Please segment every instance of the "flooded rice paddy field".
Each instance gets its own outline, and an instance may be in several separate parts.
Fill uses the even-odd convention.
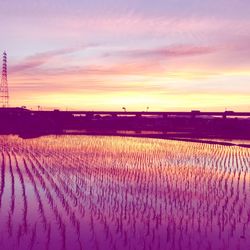
[[[73,249],[133,249],[137,250],[144,249],[231,249],[250,250],[250,149],[233,146],[212,145],[203,143],[183,142],[141,138],[78,136],[51,136],[25,140],[12,136],[0,136],[0,250],[23,249]]]

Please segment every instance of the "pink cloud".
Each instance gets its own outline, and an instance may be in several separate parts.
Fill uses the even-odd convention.
[[[69,54],[83,50],[96,45],[92,44],[94,45],[82,46],[81,46],[73,48],[65,48],[56,50],[52,50],[39,53],[29,56],[16,64],[10,66],[10,72],[12,73],[16,73],[16,72],[29,70],[35,68],[37,68],[45,64],[52,59],[56,57],[60,57]]]
[[[68,48],[57,50],[53,50],[36,54],[28,57],[17,64],[10,67],[10,73],[16,73],[22,71],[26,71],[27,75],[35,75],[39,74],[48,75],[66,74],[101,75],[109,75],[134,74],[159,72],[163,69],[160,63],[163,59],[170,58],[174,58],[196,56],[213,53],[217,50],[211,47],[205,46],[181,45],[174,45],[172,46],[149,49],[138,49],[115,51],[104,54],[104,60],[102,64],[96,65],[80,66],[82,65],[74,66],[68,66],[66,61],[60,60],[64,62],[59,65],[48,65],[51,67],[43,68],[41,67],[47,63],[52,59],[56,57],[62,57],[68,54],[82,50],[88,47],[72,48]],[[108,57],[116,57],[120,62],[110,60]],[[145,61],[146,59],[150,61]]]
[[[126,50],[110,53],[105,54],[105,56],[115,56],[123,58],[140,59],[144,58],[159,59],[182,57],[196,56],[208,54],[216,52],[216,48],[207,46],[182,45],[174,45],[172,46],[164,47],[160,48],[146,49],[140,49]]]

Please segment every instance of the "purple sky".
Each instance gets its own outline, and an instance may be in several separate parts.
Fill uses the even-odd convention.
[[[7,50],[9,58],[9,84],[12,105],[17,105],[69,108],[94,109],[110,109],[119,110],[124,106],[131,110],[143,110],[148,106],[153,110],[167,110],[176,109],[189,110],[194,108],[204,110],[212,109],[221,110],[227,109],[242,110],[250,110],[250,1],[242,0],[184,0],[153,1],[143,0],[94,0],[90,1],[62,0],[9,0],[0,2],[0,50]]]

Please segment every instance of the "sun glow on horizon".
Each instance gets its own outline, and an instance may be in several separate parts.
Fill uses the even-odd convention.
[[[201,3],[194,0],[188,0],[179,8],[180,2],[171,0],[167,3],[160,2],[156,4],[146,0],[137,3],[109,0],[104,8],[100,0],[94,0],[93,5],[84,1],[73,0],[70,4],[64,0],[51,2],[47,0],[34,4],[31,0],[27,0],[17,8],[15,0],[0,3],[1,34],[5,34],[0,40],[0,50],[6,49],[8,53],[10,100],[11,106],[40,106],[97,110],[103,109],[118,110],[125,105],[132,110],[142,110],[149,106],[154,110],[179,109],[183,110],[198,109],[206,109],[223,110],[227,108],[243,111],[250,111],[250,65],[249,48],[250,20],[249,16],[250,4],[224,0],[219,3],[214,1],[205,1]],[[213,11],[213,18],[209,15]]]

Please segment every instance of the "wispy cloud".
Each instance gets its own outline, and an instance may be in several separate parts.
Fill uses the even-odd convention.
[[[107,0],[104,5],[102,0],[80,1],[56,0],[52,2],[48,0],[40,1],[25,0],[18,4],[16,0],[0,1],[0,34],[7,34],[1,38],[1,47],[9,52],[10,87],[14,89],[13,93],[20,93],[20,99],[27,93],[37,96],[41,93],[63,93],[65,98],[70,91],[75,92],[82,90],[81,94],[86,98],[85,92],[93,92],[98,93],[97,100],[105,93],[111,93],[107,100],[110,101],[113,92],[131,92],[137,99],[137,93],[150,95],[153,91],[158,93],[177,90],[178,93],[220,91],[221,101],[229,91],[237,93],[249,92],[250,45],[250,20],[249,16],[250,2],[246,1],[226,0],[215,1],[177,0],[161,1],[141,0],[135,1]],[[98,48],[92,48],[92,43],[101,44]],[[162,103],[166,104],[166,99],[164,95]],[[82,46],[74,46],[79,44],[86,44]],[[60,99],[63,104],[65,99]],[[38,52],[32,55],[32,51]]]
[[[216,48],[207,46],[184,45],[173,45],[171,46],[148,49],[138,49],[128,50],[116,51],[112,53],[107,53],[103,56],[110,57],[115,56],[123,58],[123,57],[133,59],[135,60],[144,58],[149,59],[163,59],[179,57],[185,57],[196,56],[213,53],[216,52]]]
[[[52,59],[56,57],[60,57],[69,54],[81,51],[88,48],[92,46],[97,46],[93,44],[94,45],[88,45],[86,46],[84,45],[76,47],[59,49],[55,50],[52,50],[39,53],[29,56],[21,61],[15,64],[10,66],[10,72],[13,73],[29,70],[35,68],[37,68],[45,64]]]
[[[28,57],[16,64],[10,67],[10,71],[13,73],[21,72],[31,76],[34,75],[54,76],[59,75],[80,75],[87,76],[94,75],[92,76],[105,75],[119,75],[156,74],[164,71],[164,66],[160,63],[164,60],[171,58],[176,58],[200,56],[216,52],[216,48],[205,46],[181,45],[173,45],[171,46],[148,49],[142,49],[120,50],[121,51],[114,50],[102,55],[102,62],[98,64],[91,64],[83,66],[82,64],[75,66],[69,66],[64,58],[67,55],[85,49],[89,47],[68,48],[43,52]],[[60,57],[62,62],[60,65],[50,65],[46,67],[41,67],[56,57]]]

